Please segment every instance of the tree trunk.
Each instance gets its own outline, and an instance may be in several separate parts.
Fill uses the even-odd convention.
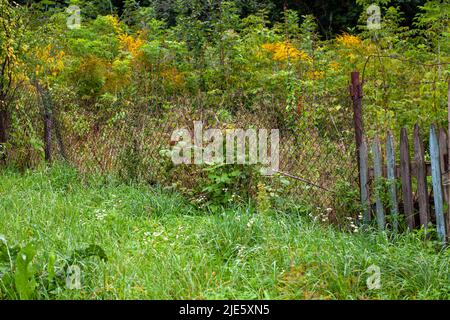
[[[8,137],[7,132],[8,122],[8,118],[7,111],[5,110],[0,110],[0,160],[4,162],[6,158],[6,154],[4,149],[4,145],[7,141]]]
[[[7,114],[5,110],[0,110],[0,143],[2,144],[6,142],[7,142],[7,131],[6,133],[7,127]]]

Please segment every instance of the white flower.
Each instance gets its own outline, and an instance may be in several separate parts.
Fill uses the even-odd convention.
[[[104,219],[107,215],[108,214],[104,211],[106,210],[97,210],[96,213],[96,219],[100,221],[104,220]]]

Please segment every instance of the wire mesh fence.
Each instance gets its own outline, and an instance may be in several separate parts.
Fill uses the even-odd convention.
[[[92,127],[89,131],[82,134],[65,134],[69,162],[86,171],[94,170],[103,173],[116,172],[125,178],[136,178],[149,183],[175,187],[181,190],[191,190],[208,181],[207,165],[184,164],[175,165],[169,155],[175,144],[171,139],[173,133],[180,128],[188,129],[193,135],[195,121],[201,121],[204,131],[210,128],[218,129],[225,133],[226,129],[279,129],[279,167],[274,177],[284,176],[290,183],[283,188],[283,196],[287,196],[322,207],[332,206],[335,196],[333,192],[337,183],[344,181],[352,186],[357,187],[357,168],[355,164],[355,153],[351,103],[347,91],[342,91],[341,96],[343,108],[334,114],[319,114],[314,112],[312,104],[308,104],[309,98],[305,96],[301,112],[288,110],[283,105],[273,104],[259,105],[258,109],[240,108],[227,118],[222,117],[217,110],[205,108],[194,108],[189,105],[175,102],[168,108],[151,107],[138,111],[134,110],[113,123],[102,123]],[[244,177],[243,185],[253,192],[256,187],[255,174]],[[276,178],[260,177],[265,185],[276,184]],[[69,132],[74,124],[63,120],[63,132]],[[262,165],[247,165],[245,170],[257,171]]]

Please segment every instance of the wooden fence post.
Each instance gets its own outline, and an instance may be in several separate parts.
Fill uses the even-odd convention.
[[[400,164],[401,172],[402,190],[402,194],[404,207],[404,211],[408,227],[410,230],[414,229],[414,220],[413,201],[412,192],[411,169],[408,140],[406,128],[401,128],[400,149]]]
[[[393,138],[392,133],[389,131],[386,138],[386,147],[387,169],[387,177],[389,185],[390,208],[391,218],[392,216],[393,231],[396,232],[398,231],[398,212],[399,214],[398,205],[396,191],[396,171],[395,154]]]
[[[368,182],[369,178],[368,169],[368,154],[366,141],[365,141],[364,136],[360,146],[359,159],[359,168],[360,176],[359,174],[360,182],[360,195],[361,203],[363,207],[363,224],[368,224],[370,221],[370,216],[369,193],[369,187]]]
[[[414,158],[416,166],[417,176],[417,193],[418,197],[419,209],[420,222],[426,229],[430,221],[429,206],[429,200],[427,188],[426,175],[426,167],[424,159],[424,152],[422,143],[420,139],[420,129],[417,123],[414,128]]]
[[[447,178],[446,184],[450,184],[450,81],[448,83],[448,140],[447,138],[448,146],[448,169],[449,171],[447,175],[446,174]],[[450,204],[448,206],[447,218],[446,223],[447,221],[447,239],[450,243]],[[450,185],[447,188],[448,193],[449,191],[448,197],[450,203]]]
[[[446,176],[442,176],[447,172],[447,165],[446,161],[447,157],[447,136],[445,131],[442,127],[439,132],[439,147],[440,163],[441,175],[443,190],[443,197],[444,201],[448,203],[447,185]]]
[[[437,232],[440,240],[445,243],[445,234],[446,234],[444,217],[443,210],[443,204],[442,187],[440,165],[439,146],[435,126],[431,124],[430,131],[430,152],[432,175],[433,190]]]
[[[373,160],[374,164],[374,168],[375,188],[382,178],[382,161],[380,143],[378,136],[374,140],[372,146]],[[376,194],[376,217],[379,230],[384,230],[385,226],[385,220],[383,204],[380,196],[377,189]]]
[[[361,146],[363,141],[363,137],[364,133],[362,117],[362,86],[359,79],[359,72],[356,71],[351,73],[351,80],[350,93],[353,103],[354,122],[357,159],[360,159],[359,155]]]
[[[368,189],[368,158],[367,145],[364,139],[364,133],[362,115],[362,85],[359,78],[359,72],[355,71],[351,73],[351,83],[349,90],[353,104],[354,124],[355,132],[356,154],[359,175],[360,197],[364,209],[363,216],[363,223],[367,224],[370,220],[369,190]]]

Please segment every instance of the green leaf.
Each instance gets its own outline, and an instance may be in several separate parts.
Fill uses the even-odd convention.
[[[48,275],[47,278],[49,282],[52,282],[55,277],[55,269],[56,255],[52,251],[49,255],[48,263],[47,267],[47,271]]]
[[[32,264],[32,260],[36,253],[36,249],[30,244],[29,244],[23,248],[22,248],[16,258],[16,267],[14,277],[16,289],[18,293],[21,300],[27,300],[32,298],[35,292],[36,287],[35,272],[34,267]]]

